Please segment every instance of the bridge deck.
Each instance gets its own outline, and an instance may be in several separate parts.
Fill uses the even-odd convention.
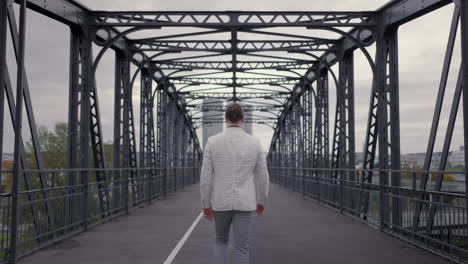
[[[360,223],[348,217],[341,215],[310,200],[272,184],[270,204],[263,217],[257,219],[254,227],[252,257],[252,263],[258,264],[311,263],[397,263],[401,264],[408,263],[446,263],[443,259]],[[71,238],[24,258],[19,262],[24,264],[43,263],[107,263],[163,263],[178,242],[193,223],[200,211],[198,185],[193,185],[165,200],[155,202],[151,205],[136,210],[130,214],[97,226],[89,231]],[[211,263],[212,243],[214,236],[212,223],[202,219],[198,224],[172,263],[177,264],[186,264]]]

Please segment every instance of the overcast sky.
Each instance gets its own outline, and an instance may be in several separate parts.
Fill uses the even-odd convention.
[[[453,6],[450,5],[409,23],[401,27],[399,33],[399,55],[400,77],[401,148],[402,153],[425,152],[429,133],[448,34]],[[59,23],[30,10],[27,20],[26,71],[30,86],[35,113],[36,123],[51,128],[57,122],[67,120],[68,103],[69,37],[69,28]],[[260,0],[201,0],[197,1],[135,0],[81,0],[83,4],[94,10],[207,10],[220,10],[311,11],[319,11],[323,10],[342,11],[374,10],[386,3],[384,0],[318,0],[314,1],[296,0],[282,1]],[[371,76],[368,65],[360,52],[356,52],[355,84],[356,124],[356,151],[361,153],[365,134],[369,102]],[[104,137],[106,141],[112,140],[114,80],[113,54],[110,50],[104,57],[98,71],[97,80]],[[455,79],[460,63],[459,46],[457,42],[440,127],[436,150],[441,149],[455,83]],[[271,139],[272,130],[266,126],[254,125],[254,134],[261,138],[266,152]],[[451,150],[457,150],[462,143],[462,116],[460,111]],[[11,152],[13,148],[11,128],[8,117],[5,129],[5,152]],[[335,104],[335,91],[330,90],[330,131],[332,132]],[[134,89],[135,123],[137,133],[139,124],[138,116],[139,100],[138,89]],[[11,79],[15,81],[15,68],[13,62],[13,54],[10,42],[8,60]],[[373,55],[375,49],[371,46],[368,51]]]

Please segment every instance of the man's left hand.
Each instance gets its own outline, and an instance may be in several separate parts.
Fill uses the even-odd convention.
[[[210,221],[212,221],[213,217],[213,211],[211,207],[209,208],[204,208],[203,211],[203,217]]]

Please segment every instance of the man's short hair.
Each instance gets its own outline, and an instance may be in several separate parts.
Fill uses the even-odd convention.
[[[235,102],[231,102],[233,103],[228,104],[226,111],[225,116],[226,119],[233,123],[236,123],[243,120],[244,115],[243,110],[240,104]]]

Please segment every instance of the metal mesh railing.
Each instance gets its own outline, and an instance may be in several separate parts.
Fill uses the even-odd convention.
[[[399,171],[335,169],[326,169],[279,167],[269,167],[271,181],[299,193],[312,198],[323,204],[336,209],[343,213],[400,238],[458,262],[463,263],[468,260],[468,226],[466,206],[467,200],[464,193],[450,192],[445,190],[439,191],[418,189],[422,174],[427,173],[429,177],[441,177],[448,172]],[[402,181],[399,177],[399,186],[392,186],[392,177],[395,173],[408,175]],[[463,175],[464,172],[450,172],[450,174],[458,174]],[[371,182],[367,180],[369,176],[373,178]],[[380,180],[388,184],[380,184]],[[461,187],[465,182],[460,182]]]
[[[0,230],[1,234],[0,247],[0,260],[6,261],[11,250],[10,240],[12,232],[17,232],[18,238],[16,248],[18,256],[23,256],[45,246],[84,231],[95,225],[119,216],[159,198],[174,192],[188,185],[198,182],[199,178],[199,167],[180,167],[178,168],[83,169],[29,170],[22,170],[19,198],[19,219],[17,228],[12,228],[11,224],[12,216],[12,196],[9,190],[1,190],[5,193],[0,195]],[[11,174],[13,171],[1,170],[2,175]],[[96,177],[99,173],[105,177]],[[106,180],[97,182],[98,178]]]

